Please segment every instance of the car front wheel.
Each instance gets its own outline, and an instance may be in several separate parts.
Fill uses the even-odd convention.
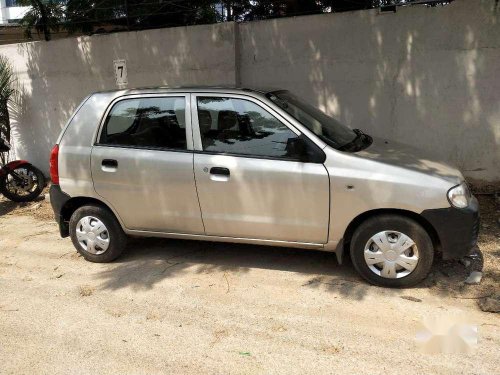
[[[350,252],[354,266],[363,278],[373,284],[386,287],[411,287],[423,280],[428,274],[432,265],[434,254],[434,249],[432,241],[426,230],[417,222],[407,217],[390,214],[386,214],[370,218],[363,222],[355,231],[352,238]]]

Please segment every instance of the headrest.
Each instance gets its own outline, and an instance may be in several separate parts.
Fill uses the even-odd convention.
[[[238,123],[237,112],[228,110],[223,110],[219,112],[218,117],[218,130],[222,131],[225,130],[229,129],[237,125],[238,125]]]
[[[210,130],[212,125],[212,120],[211,116],[210,111],[206,110],[198,110],[198,117],[200,130],[201,134],[204,134]]]

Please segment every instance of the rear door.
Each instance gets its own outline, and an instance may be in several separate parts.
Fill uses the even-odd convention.
[[[95,190],[118,214],[126,228],[134,230],[202,234],[204,232],[194,179],[191,122],[189,94],[170,94],[164,95],[130,96],[120,98],[114,101],[109,109],[92,151],[91,162],[92,174]]]
[[[326,243],[328,238],[329,206],[329,178],[324,164],[302,162],[289,152],[289,145],[299,136],[299,132],[286,124],[280,116],[264,103],[252,97],[240,95],[192,94],[193,120],[193,134],[195,145],[194,171],[206,234],[242,238],[313,243]]]

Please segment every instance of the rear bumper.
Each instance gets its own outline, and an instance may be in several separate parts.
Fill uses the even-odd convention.
[[[443,259],[459,259],[466,255],[470,254],[477,244],[479,229],[479,206],[476,198],[472,197],[471,203],[467,208],[461,209],[452,207],[437,209],[431,209],[423,211],[421,215],[433,226],[436,231],[440,241]]]
[[[66,203],[71,197],[63,192],[62,191],[59,185],[52,184],[49,190],[51,206],[52,206],[54,213],[55,219],[59,226],[60,233],[62,237],[67,237],[69,234],[69,228],[68,223],[64,221],[62,213],[62,209]]]

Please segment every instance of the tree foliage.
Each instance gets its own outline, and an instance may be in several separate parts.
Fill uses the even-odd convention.
[[[10,137],[11,131],[9,111],[8,108],[16,93],[17,80],[16,79],[11,65],[8,59],[4,56],[0,54],[0,138],[10,142]],[[0,153],[0,159],[3,165],[5,162],[6,154]]]
[[[16,0],[21,5],[28,5],[32,7],[21,22],[26,28],[26,33],[29,38],[33,28],[44,35],[46,40],[50,39],[51,32],[56,32],[61,29],[72,33],[77,32],[90,33],[108,30],[120,29],[135,30],[152,28],[214,23],[226,21],[247,21],[330,12],[339,12],[393,5],[405,5],[414,2],[422,3],[422,0]],[[428,0],[429,3],[436,3],[436,0]]]
[[[35,29],[38,33],[42,33],[46,41],[50,40],[52,31],[59,32],[61,20],[65,17],[64,11],[64,7],[59,1],[49,0],[17,0],[17,4],[21,6],[29,6],[30,8],[21,21],[21,25],[23,25],[25,29],[25,35],[28,39],[32,37],[32,30]]]
[[[214,23],[223,20],[218,15],[213,1],[207,0],[97,0],[93,1],[83,0],[67,0],[65,27],[70,32],[80,31],[86,33],[94,31],[96,27],[104,25],[118,25],[125,26],[129,29],[139,29],[174,26],[189,25],[205,23]]]

